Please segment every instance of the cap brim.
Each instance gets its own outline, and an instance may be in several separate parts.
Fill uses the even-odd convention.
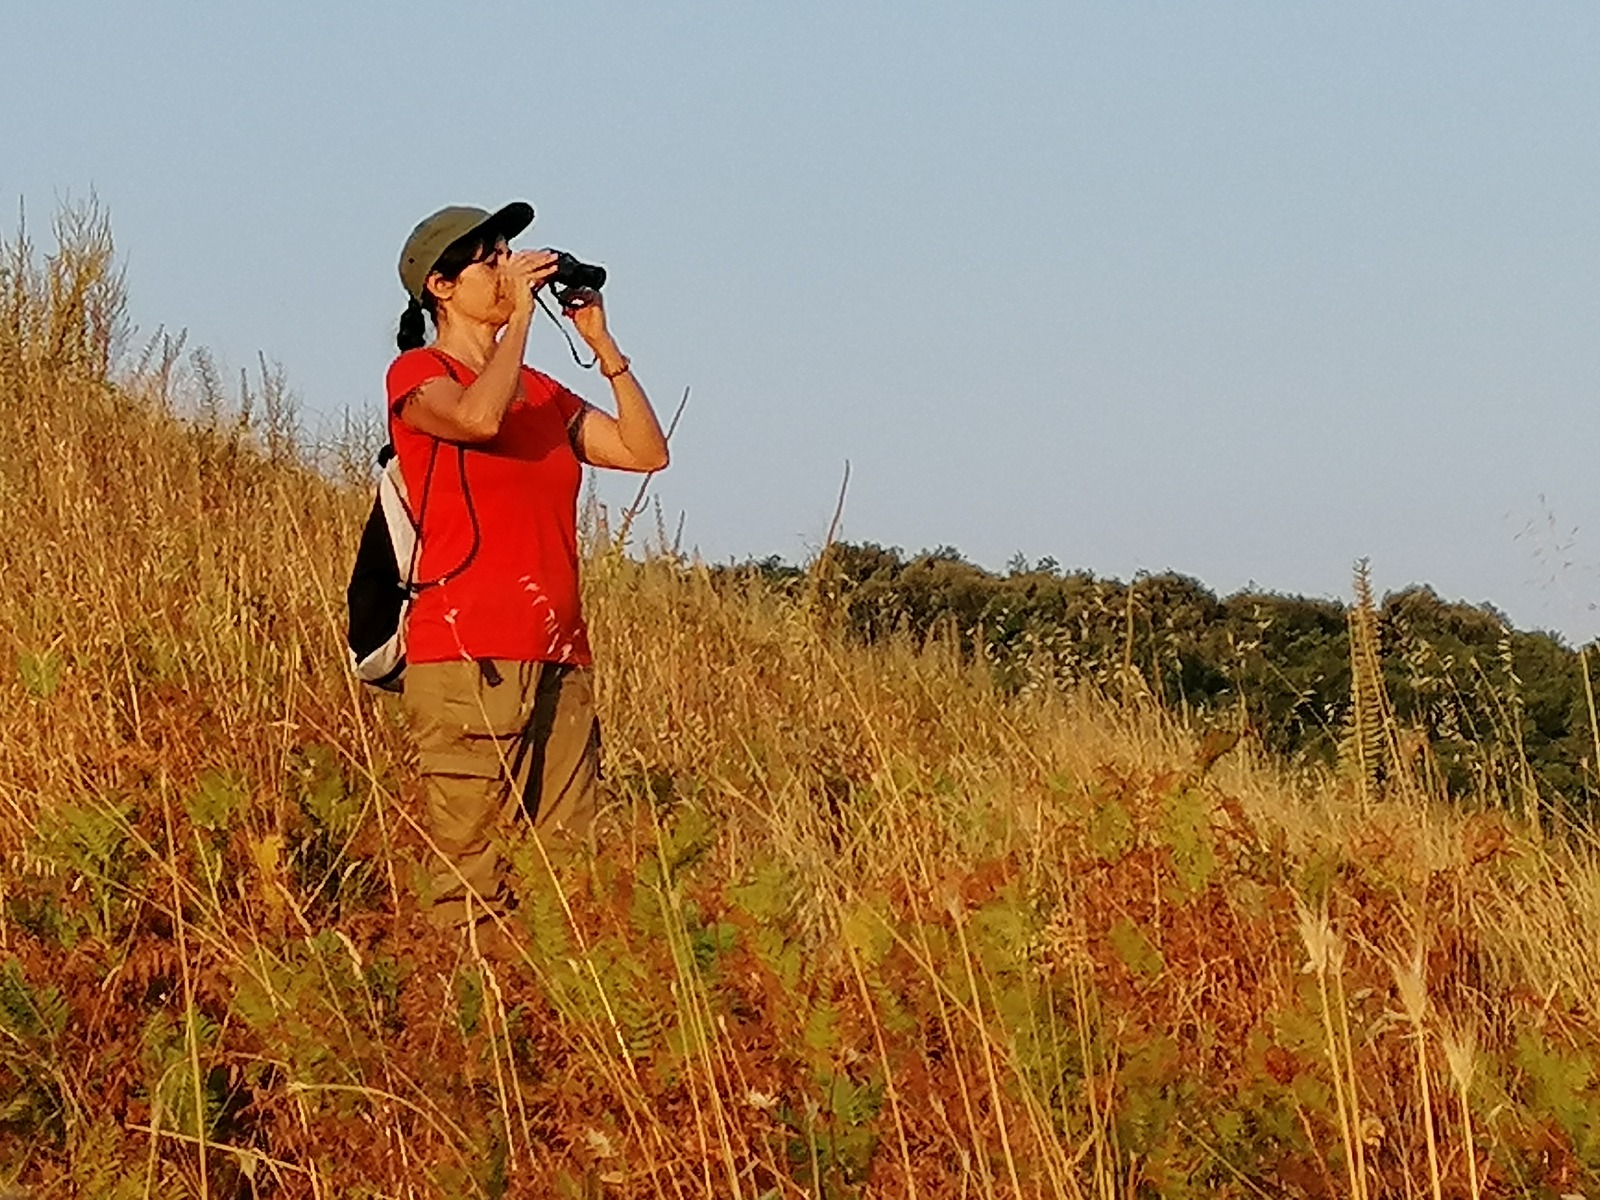
[[[482,229],[492,230],[509,241],[525,230],[533,222],[535,215],[533,207],[525,202],[513,201],[494,213],[478,226],[473,232]]]

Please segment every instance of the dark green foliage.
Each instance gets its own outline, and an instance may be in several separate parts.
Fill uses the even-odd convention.
[[[1552,1118],[1570,1140],[1577,1157],[1591,1170],[1600,1167],[1600,1129],[1594,1121],[1596,1098],[1596,1071],[1591,1055],[1549,1043],[1535,1033],[1525,1031],[1517,1038],[1514,1062],[1521,1072],[1529,1109]]]
[[[18,962],[13,959],[0,966],[0,1027],[22,1047],[35,1048],[50,1043],[61,1034],[66,1024],[67,1010],[59,991],[53,988],[35,990],[30,987]]]
[[[297,802],[304,821],[298,841],[290,847],[289,863],[297,884],[336,913],[347,913],[371,901],[380,886],[379,870],[374,859],[357,851],[366,806],[363,797],[348,782],[333,748],[320,744],[312,744],[299,749],[291,756],[288,789]]]
[[[34,911],[19,910],[13,915],[34,932],[68,946],[87,936],[111,938],[126,916],[128,886],[134,870],[133,858],[124,853],[130,829],[131,807],[87,806],[62,808],[42,814],[36,833],[34,848],[38,861],[60,863],[68,872],[51,881],[56,887],[52,893],[36,896]]]
[[[775,1115],[790,1134],[786,1148],[788,1162],[795,1176],[816,1200],[834,1200],[861,1195],[859,1186],[865,1179],[879,1139],[874,1125],[883,1103],[883,1087],[877,1081],[857,1082],[841,1073],[821,1072],[816,1080],[817,1096],[807,1095],[798,1106],[781,1106]]]
[[[18,961],[12,959],[0,964],[0,1132],[11,1129],[31,1131],[43,1140],[57,1142],[64,1136],[66,1110],[58,1073],[53,1066],[55,1045],[67,1026],[68,1008],[58,988],[31,986]]]

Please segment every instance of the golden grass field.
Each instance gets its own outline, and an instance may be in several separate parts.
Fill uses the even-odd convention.
[[[606,806],[596,854],[552,864],[526,839],[514,848],[523,902],[507,929],[517,952],[485,960],[417,918],[415,881],[426,857],[406,740],[393,703],[354,684],[344,664],[342,589],[368,499],[363,438],[312,446],[270,370],[237,387],[171,345],[120,346],[122,287],[102,213],[64,213],[49,254],[14,239],[0,256],[0,572],[0,1197],[973,1197],[1600,1197],[1600,874],[1589,838],[1540,836],[1498,795],[1449,806],[1426,793],[1380,696],[1366,697],[1353,767],[1294,772],[1227,734],[1191,732],[1154,704],[1046,689],[1003,695],[958,639],[857,645],[837,627],[823,586],[788,595],[664,553],[632,558],[594,533],[586,578],[606,740]]]

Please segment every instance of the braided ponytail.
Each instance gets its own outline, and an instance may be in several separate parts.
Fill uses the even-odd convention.
[[[403,352],[423,347],[426,343],[426,328],[424,318],[424,306],[413,297],[400,317],[397,338],[398,349]]]

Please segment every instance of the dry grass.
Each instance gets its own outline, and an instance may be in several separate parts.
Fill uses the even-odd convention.
[[[0,546],[0,693],[14,718],[0,726],[0,1183],[42,1196],[843,1196],[998,1197],[1543,1195],[1579,1191],[1600,1160],[1590,1115],[1600,1097],[1600,876],[1589,850],[1540,839],[1490,796],[1472,813],[1432,803],[1405,767],[1293,777],[1249,748],[1198,739],[1154,707],[1044,689],[1006,700],[954,645],[851,645],[825,609],[661,555],[642,562],[597,548],[587,570],[610,780],[598,854],[551,863],[532,842],[514,847],[525,902],[507,931],[518,953],[491,960],[427,934],[415,918],[414,879],[423,856],[406,746],[391,705],[353,685],[343,668],[341,587],[366,499],[349,466],[309,463],[280,383],[267,371],[240,408],[206,363],[160,347],[117,358],[120,290],[102,217],[64,217],[60,251],[46,262],[14,243],[0,275],[0,498],[12,533]]]

